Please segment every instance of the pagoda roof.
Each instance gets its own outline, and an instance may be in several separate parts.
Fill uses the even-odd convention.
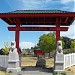
[[[39,48],[35,48],[37,49],[33,49],[36,50],[42,50]]]
[[[0,14],[0,18],[10,25],[16,25],[16,23],[15,19],[18,18],[21,25],[56,25],[57,20],[60,21],[60,25],[63,26],[70,26],[73,22],[75,19],[75,12],[66,11],[58,10],[18,10],[9,12],[1,13]]]
[[[12,14],[17,14],[15,13],[20,14],[24,14],[29,13],[27,14],[31,13],[29,14],[34,13],[32,14],[39,13],[43,13],[41,14],[45,13],[49,14],[47,13],[75,13],[73,12],[66,11],[58,10],[15,10],[17,11],[5,12],[9,14],[10,14],[14,13]],[[4,12],[3,14],[5,14]]]

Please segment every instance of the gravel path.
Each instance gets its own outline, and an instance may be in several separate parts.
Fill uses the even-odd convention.
[[[34,67],[29,67],[31,66],[27,67],[23,67],[21,72],[17,73],[13,73],[9,75],[54,75],[52,73],[52,69],[49,68],[45,69]]]

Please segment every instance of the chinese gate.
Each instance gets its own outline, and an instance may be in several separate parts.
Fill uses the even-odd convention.
[[[14,11],[5,13],[0,13],[0,18],[10,25],[12,25],[8,27],[8,30],[11,31],[15,31],[15,35],[16,47],[18,51],[18,53],[20,53],[19,48],[19,41],[20,31],[56,31],[56,43],[59,39],[60,41],[60,31],[68,31],[68,27],[65,26],[70,26],[73,22],[75,19],[75,12],[70,12],[58,10],[16,10],[18,11]],[[39,27],[39,25],[47,25],[45,26],[49,25],[52,26],[50,25],[55,26],[57,27]],[[36,27],[32,27],[28,25],[36,25]],[[29,27],[26,27],[27,24]],[[15,25],[14,27],[12,26]],[[64,27],[61,27],[62,26]]]

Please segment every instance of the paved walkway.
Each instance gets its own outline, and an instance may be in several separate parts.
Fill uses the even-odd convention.
[[[52,69],[49,68],[45,69],[34,67],[29,67],[31,66],[27,67],[23,67],[21,72],[14,74],[16,73],[9,74],[12,75],[54,75],[52,73]]]

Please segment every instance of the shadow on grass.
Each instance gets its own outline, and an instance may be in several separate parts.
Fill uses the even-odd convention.
[[[53,68],[52,67],[50,68],[44,68],[33,66],[26,66],[24,67],[23,65],[22,70],[23,71],[36,71],[49,73],[53,73]]]
[[[6,72],[6,68],[0,67],[0,71],[2,71]]]

